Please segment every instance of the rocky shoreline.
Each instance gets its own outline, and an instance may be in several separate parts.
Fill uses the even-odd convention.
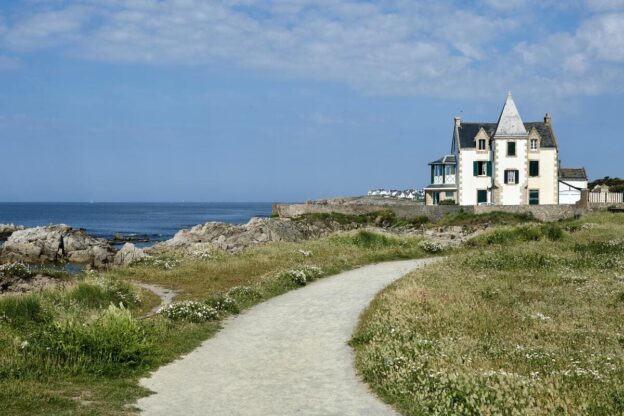
[[[0,231],[6,230],[7,239],[0,247],[0,265],[21,264],[80,264],[89,269],[102,269],[125,266],[149,257],[170,254],[182,254],[204,249],[207,245],[233,254],[252,246],[274,242],[294,242],[323,237],[331,234],[358,229],[367,229],[401,235],[423,235],[444,245],[457,245],[475,235],[475,230],[467,230],[461,227],[426,228],[422,226],[402,227],[390,227],[381,216],[371,223],[337,221],[331,218],[307,218],[303,219],[275,218],[253,218],[246,224],[230,224],[219,222],[210,222],[179,231],[170,239],[145,248],[140,248],[127,241],[119,250],[109,241],[90,236],[86,231],[62,224],[27,228],[13,225],[0,225]],[[0,269],[0,292],[9,291],[7,287],[25,285],[24,281],[7,279],[4,273]],[[43,283],[48,283],[44,276],[38,276]]]

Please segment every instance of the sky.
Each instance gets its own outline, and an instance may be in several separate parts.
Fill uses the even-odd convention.
[[[0,201],[292,201],[363,194],[370,188],[423,188],[430,178],[427,163],[450,151],[454,115],[465,121],[496,122],[507,93],[511,91],[524,121],[539,121],[550,111],[564,167],[586,167],[590,177],[624,176],[622,160],[624,141],[620,127],[624,105],[624,0],[381,0],[377,1],[351,0],[0,0]]]

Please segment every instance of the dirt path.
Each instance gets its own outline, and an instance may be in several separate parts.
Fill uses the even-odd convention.
[[[161,301],[159,305],[156,306],[145,315],[145,317],[151,316],[157,313],[159,309],[168,305],[172,303],[173,300],[176,295],[176,291],[162,287],[157,285],[139,282],[132,283],[137,286],[147,290],[153,293],[159,297]]]
[[[283,416],[304,415],[370,416],[396,415],[394,411],[374,397],[357,377],[353,364],[352,351],[347,344],[361,313],[378,291],[410,271],[432,260],[410,260],[371,265],[320,280],[301,289],[293,291],[258,305],[237,317],[228,320],[221,331],[185,357],[156,371],[150,378],[141,380],[141,384],[157,393],[137,402],[145,415],[213,415],[218,416],[241,415]]]

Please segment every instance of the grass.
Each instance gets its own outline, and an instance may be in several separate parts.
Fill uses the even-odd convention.
[[[487,414],[525,415],[557,414],[564,415],[624,415],[624,267],[624,218],[609,214],[591,214],[584,218],[559,224],[506,227],[476,238],[467,249],[444,262],[415,272],[383,291],[364,313],[351,342],[355,349],[357,369],[379,396],[406,415],[464,415]]]
[[[60,414],[95,415],[120,415],[134,412],[131,405],[136,399],[148,393],[138,385],[138,379],[154,369],[193,349],[219,329],[219,320],[193,319],[199,316],[226,316],[327,275],[362,265],[386,260],[422,257],[429,254],[421,247],[422,238],[403,238],[364,231],[355,232],[299,243],[280,243],[257,246],[236,254],[228,254],[214,249],[184,255],[171,255],[129,267],[105,273],[85,275],[63,288],[25,295],[13,295],[0,298],[0,392],[0,413],[16,415]],[[131,281],[152,283],[180,291],[179,300],[189,301],[171,314],[176,320],[158,316],[145,319],[141,316],[153,307],[156,301],[153,295],[133,287]]]

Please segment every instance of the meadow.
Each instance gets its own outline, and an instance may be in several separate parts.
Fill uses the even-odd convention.
[[[356,353],[356,365],[362,377],[380,397],[405,415],[624,415],[624,215],[600,213],[555,224],[523,224],[503,226],[473,239],[459,252],[432,266],[412,273],[381,292],[365,312],[351,341]]]
[[[0,414],[23,415],[120,415],[133,413],[136,399],[149,393],[138,385],[138,380],[152,370],[191,350],[218,330],[220,320],[262,301],[290,290],[299,288],[316,279],[358,266],[387,260],[424,257],[437,248],[416,237],[398,237],[366,231],[358,231],[306,242],[272,244],[251,248],[236,254],[229,254],[207,246],[184,254],[156,257],[118,270],[88,273],[75,277],[65,276],[65,287],[21,295],[3,295],[0,299]],[[146,317],[146,313],[160,302],[154,295],[136,287],[132,282],[143,282],[161,285],[178,291],[176,302],[155,316]],[[29,273],[23,267],[15,266],[9,273]]]

